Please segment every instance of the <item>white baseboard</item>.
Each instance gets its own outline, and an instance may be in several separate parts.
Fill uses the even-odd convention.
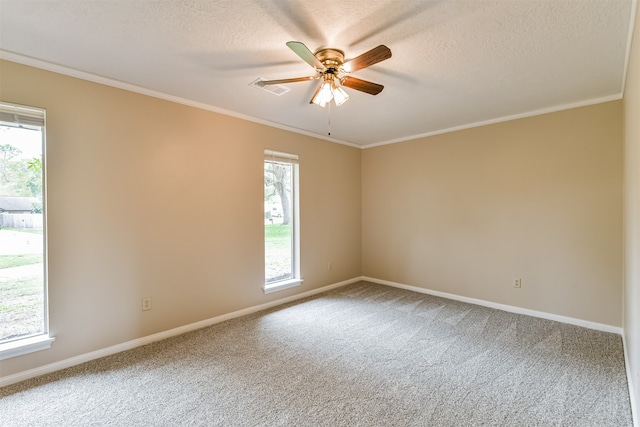
[[[32,378],[100,358],[145,345],[228,320],[250,314],[320,293],[361,281],[366,281],[459,301],[515,313],[527,315],[622,335],[624,344],[624,336],[622,328],[604,324],[512,306],[428,289],[364,276],[361,276],[299,294],[211,318],[130,341],[106,348],[80,355],[57,362],[7,376],[0,377],[0,387],[6,386]],[[633,395],[632,396],[632,409],[634,404]],[[630,389],[630,393],[634,393],[634,390]]]
[[[629,357],[627,347],[626,338],[626,334],[622,334],[625,364],[628,385],[633,424],[634,427],[640,427],[640,424],[638,420],[638,409],[636,404],[637,400],[636,385],[633,380],[632,373],[630,369]]]
[[[591,329],[623,335],[623,328],[584,320],[534,310],[487,301],[479,299],[461,296],[454,294],[432,290],[423,288],[384,280],[363,276],[362,280],[403,289],[467,303],[488,307],[514,313],[536,317],[584,327]]]
[[[527,315],[588,328],[601,331],[619,334],[622,338],[627,380],[629,392],[633,425],[635,427],[640,427],[637,410],[635,382],[632,381],[632,375],[630,368],[626,339],[623,328],[610,325],[543,312],[472,298],[457,295],[399,283],[364,276],[360,279],[370,282],[399,288],[444,298],[497,309],[518,314]]]
[[[254,306],[183,326],[133,340],[95,351],[70,358],[57,362],[11,375],[0,377],[0,388],[22,381],[66,368],[148,344],[209,326],[228,320],[250,314],[327,291],[363,280],[361,276],[316,289],[266,303]]]

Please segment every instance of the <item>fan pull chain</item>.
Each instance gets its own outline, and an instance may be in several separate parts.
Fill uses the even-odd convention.
[[[328,136],[331,136],[331,102],[329,102],[328,114]]]

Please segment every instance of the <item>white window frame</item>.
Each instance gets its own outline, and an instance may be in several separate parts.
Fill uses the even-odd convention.
[[[44,109],[9,103],[0,100],[0,124],[40,130],[42,137],[42,165],[43,183],[42,187],[43,211],[43,258],[44,264],[43,287],[44,298],[43,303],[44,329],[43,333],[20,338],[0,344],[0,360],[6,359],[50,348],[55,338],[50,336],[49,329],[47,271],[47,206],[46,173],[46,113]]]
[[[263,281],[263,289],[265,294],[271,293],[298,286],[304,282],[301,277],[300,262],[300,219],[299,196],[299,168],[298,155],[269,149],[264,150],[263,170],[264,168],[264,162],[269,161],[275,162],[288,163],[292,165],[292,189],[291,194],[292,198],[291,202],[292,206],[292,228],[293,232],[292,241],[292,266],[293,278],[274,282],[266,283],[266,276]],[[266,245],[263,237],[263,246],[264,250],[263,259],[266,263]]]

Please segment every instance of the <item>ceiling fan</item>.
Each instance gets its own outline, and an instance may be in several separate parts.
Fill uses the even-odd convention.
[[[322,48],[312,53],[304,43],[296,41],[290,41],[286,43],[289,48],[312,67],[316,70],[316,75],[312,76],[273,80],[259,80],[256,84],[261,86],[290,83],[322,79],[309,103],[324,107],[333,100],[339,106],[347,100],[349,96],[342,86],[364,92],[375,96],[382,91],[385,86],[353,77],[348,74],[370,66],[387,59],[392,56],[390,49],[384,45],[380,45],[352,59],[345,62],[343,51],[335,48]]]

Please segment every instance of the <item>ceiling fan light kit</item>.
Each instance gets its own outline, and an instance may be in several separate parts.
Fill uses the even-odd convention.
[[[260,80],[259,87],[321,79],[321,81],[309,103],[324,107],[333,100],[338,107],[349,99],[349,95],[342,87],[346,87],[373,95],[377,95],[383,90],[384,86],[379,84],[351,77],[349,73],[368,67],[391,57],[391,50],[383,44],[362,54],[357,57],[345,62],[343,51],[333,48],[326,48],[320,49],[313,53],[302,42],[290,41],[286,45],[302,59],[315,69],[317,75],[305,77],[273,80]]]
[[[348,100],[349,96],[342,88],[336,85],[334,75],[332,74],[325,74],[323,78],[323,82],[319,85],[310,102],[319,106],[324,107],[333,100],[337,106],[341,105]]]

